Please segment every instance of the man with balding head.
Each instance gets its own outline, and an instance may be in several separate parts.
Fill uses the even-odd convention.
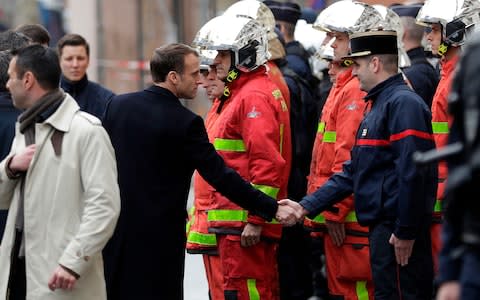
[[[424,27],[417,24],[415,18],[422,4],[414,4],[410,5],[395,5],[390,8],[399,15],[404,29],[404,34],[402,39],[403,43],[411,62],[411,66],[404,68],[403,71],[412,87],[417,94],[419,94],[429,107],[431,107],[433,97],[437,87],[439,79],[439,75],[427,59],[422,42],[424,35]]]

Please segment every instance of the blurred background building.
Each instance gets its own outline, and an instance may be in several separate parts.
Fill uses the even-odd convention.
[[[90,65],[88,72],[89,78],[98,82],[117,93],[131,92],[143,88],[151,82],[148,70],[148,61],[154,49],[161,45],[172,42],[190,43],[198,29],[208,20],[224,11],[234,0],[42,0],[0,0],[0,30],[26,23],[42,23],[52,35],[51,47],[55,47],[56,40],[64,33],[77,33],[83,35],[91,45]],[[297,0],[302,7],[308,7],[318,12],[335,0]],[[185,103],[192,109],[203,116],[209,106],[205,96],[200,93],[199,100]],[[366,0],[365,3],[390,5],[394,3],[404,3],[410,0]]]

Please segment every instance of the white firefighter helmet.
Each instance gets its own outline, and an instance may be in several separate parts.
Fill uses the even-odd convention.
[[[442,39],[447,45],[456,46],[460,46],[465,43],[466,35],[473,29],[474,25],[480,22],[480,0],[426,0],[419,12],[416,19],[418,24],[425,26],[430,26],[433,24],[437,23],[442,25]]]
[[[209,39],[209,35],[211,31],[211,29],[220,26],[220,21],[218,17],[214,17],[206,23],[199,29],[194,38],[192,42],[192,47],[199,49],[200,49],[204,48],[206,44]]]
[[[199,53],[200,57],[200,67],[207,70],[209,66],[213,64],[213,61],[217,54],[216,50],[208,50],[204,48],[208,40],[209,35],[211,30],[210,29],[215,27],[218,24],[216,18],[214,18],[209,21],[203,25],[197,33],[192,43],[192,47],[196,48]]]
[[[208,35],[208,39],[203,47],[210,50],[228,50],[233,52],[232,61],[232,65],[241,71],[248,72],[253,70],[266,63],[270,55],[267,48],[267,36],[265,28],[254,19],[238,16],[233,16],[223,15],[215,18],[218,26],[214,26]]]
[[[199,52],[200,60],[200,68],[203,69],[207,69],[210,67],[209,66],[213,65],[214,60],[217,54],[217,51],[214,50],[200,49],[197,51]]]
[[[382,5],[373,5],[374,8],[379,12],[383,19],[379,24],[378,29],[384,30],[395,31],[397,34],[397,42],[399,61],[399,67],[402,68],[410,66],[411,64],[410,60],[405,50],[402,39],[404,31],[401,21],[400,17],[393,10]]]
[[[318,50],[314,55],[315,59],[330,61],[334,60],[334,52],[332,46],[334,39],[331,39],[330,41],[320,47]]]
[[[241,16],[251,18],[257,21],[266,28],[267,32],[267,37],[269,41],[277,37],[275,30],[275,18],[272,12],[269,7],[262,2],[255,0],[242,0],[233,4],[227,8],[223,14],[231,16]]]
[[[317,30],[312,27],[313,24],[308,24],[304,19],[299,19],[297,22],[294,35],[296,40],[300,42],[303,46],[309,53],[313,54],[321,48],[326,36],[326,32]]]
[[[312,26],[317,29],[328,32],[334,31],[346,33],[350,35],[356,32],[362,32],[376,28],[376,26],[382,19],[378,12],[370,5],[364,3],[348,0],[341,0],[330,5],[321,12]]]

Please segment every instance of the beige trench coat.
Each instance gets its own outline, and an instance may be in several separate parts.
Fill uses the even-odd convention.
[[[80,111],[74,99],[68,94],[58,110],[43,123],[36,124],[36,140],[37,148],[26,176],[24,211],[25,219],[24,223],[27,287],[27,299],[83,299],[106,299],[103,262],[101,251],[113,233],[120,210],[120,200],[114,151],[108,136],[97,118]],[[11,253],[14,241],[15,221],[17,215],[20,186],[19,180],[11,180],[5,175],[5,159],[0,165],[0,208],[9,210],[5,232],[0,248],[0,300],[6,299]],[[48,287],[48,282],[59,263],[81,275],[73,291],[58,290],[51,292]],[[51,140],[54,128],[64,133],[60,156],[55,154]],[[18,124],[10,156],[25,147],[25,141]]]

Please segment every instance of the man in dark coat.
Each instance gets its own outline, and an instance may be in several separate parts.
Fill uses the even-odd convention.
[[[0,142],[0,160],[6,157],[9,152],[15,133],[15,123],[17,118],[21,111],[15,108],[12,103],[11,95],[6,89],[5,85],[8,80],[7,72],[11,55],[4,51],[0,53]],[[0,245],[2,238],[4,229],[8,211],[6,210],[0,210]]]
[[[6,157],[10,150],[11,145],[15,135],[15,123],[21,111],[15,108],[12,101],[11,96],[6,87],[6,84],[9,78],[7,73],[11,57],[10,50],[14,50],[26,46],[29,42],[28,38],[12,31],[7,31],[0,33],[0,113],[0,161]],[[0,245],[2,239],[8,211],[6,210],[0,210]]]
[[[154,85],[142,91],[118,96],[111,101],[105,113],[104,125],[111,138],[117,157],[122,209],[116,232],[104,251],[108,299],[158,299],[183,300],[183,280],[184,272],[186,207],[191,178],[195,169],[220,193],[253,213],[269,221],[277,214],[280,219],[283,212],[294,210],[286,206],[278,206],[274,199],[253,188],[234,171],[226,167],[223,161],[209,142],[202,118],[181,105],[179,98],[190,99],[195,97],[200,80],[198,54],[191,48],[182,44],[171,44],[155,50],[150,65]]]
[[[89,45],[83,37],[77,34],[67,34],[59,40],[57,46],[60,59],[60,65],[62,69],[62,74],[60,84],[61,88],[72,96],[77,102],[81,110],[93,114],[101,120],[108,102],[115,96],[113,92],[103,87],[97,83],[88,80],[87,73],[87,69],[89,65]]]
[[[433,98],[439,81],[439,74],[427,59],[424,48],[422,44],[422,40],[424,35],[424,27],[417,24],[415,18],[423,4],[414,4],[410,5],[397,5],[391,6],[391,9],[397,13],[401,19],[404,31],[404,34],[402,39],[403,43],[411,62],[411,66],[404,68],[403,71],[415,92],[422,98],[429,107],[431,107]]]

